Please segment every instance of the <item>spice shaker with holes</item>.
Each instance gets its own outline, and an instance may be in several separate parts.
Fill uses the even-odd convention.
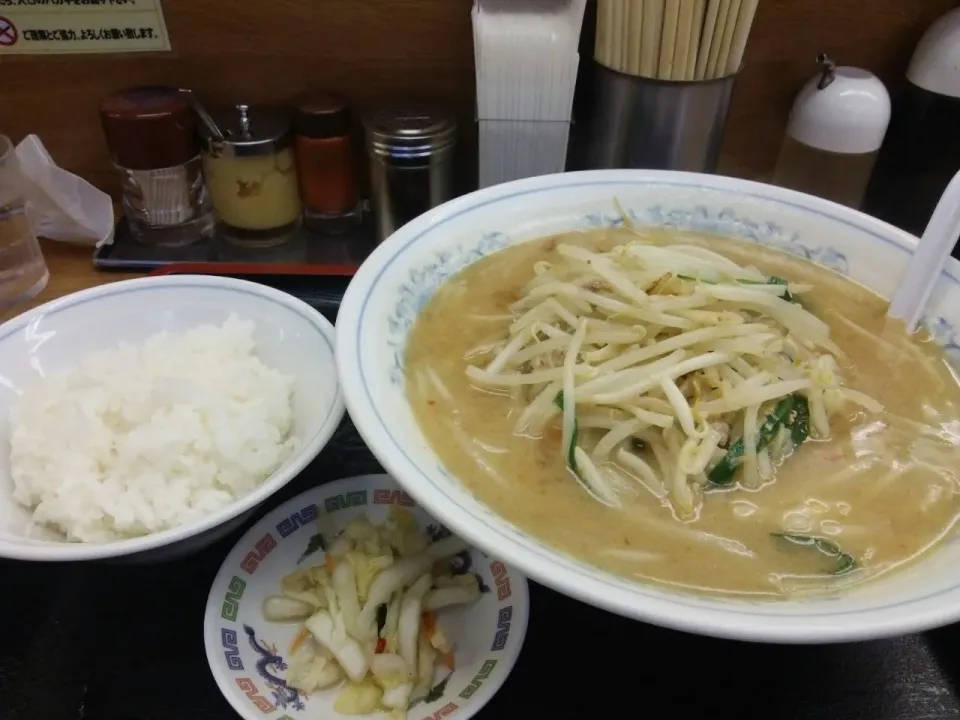
[[[111,160],[121,180],[123,212],[133,237],[144,244],[159,246],[183,246],[213,235],[214,221],[209,197],[202,173],[200,148],[196,133],[196,118],[187,93],[173,87],[133,87],[110,95],[100,103],[99,112]]]
[[[455,171],[454,154],[457,138],[457,123],[452,114],[441,108],[418,104],[409,104],[395,107],[384,107],[364,117],[371,183],[371,203],[374,212],[378,243],[382,241],[406,223],[455,196]]]
[[[300,97],[295,109],[295,143],[300,192],[304,210],[304,221],[307,227],[322,234],[340,234],[355,229],[362,219],[362,207],[359,195],[355,139],[352,127],[353,119],[345,99],[337,95],[316,93]]]

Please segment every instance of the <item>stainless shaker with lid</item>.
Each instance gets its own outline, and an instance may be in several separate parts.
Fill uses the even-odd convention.
[[[412,219],[454,197],[455,179],[454,149],[456,144],[457,121],[449,114],[436,108],[412,106],[380,110],[364,118],[367,148],[370,161],[371,197],[376,223],[378,242],[383,240]]]

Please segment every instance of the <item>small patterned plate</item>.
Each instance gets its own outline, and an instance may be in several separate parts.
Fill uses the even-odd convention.
[[[330,526],[340,530],[357,514],[365,513],[375,524],[386,519],[391,505],[401,505],[414,513],[423,528],[436,523],[387,475],[368,475],[340,480],[309,490],[272,511],[251,528],[228,555],[213,583],[205,611],[204,638],[208,661],[219,688],[238,714],[248,720],[329,720],[344,717],[332,709],[338,690],[306,694],[285,684],[285,658],[299,626],[267,622],[261,614],[263,598],[278,593],[281,577],[299,566],[306,567],[323,562],[316,520],[319,511],[331,515]],[[456,643],[456,670],[438,670],[435,685],[427,700],[412,707],[408,714],[409,720],[430,720],[451,717],[456,720],[470,718],[488,702],[507,678],[520,652],[527,627],[529,608],[528,582],[523,575],[472,547],[469,552],[469,570],[478,574],[486,593],[473,605],[440,612],[445,633]]]

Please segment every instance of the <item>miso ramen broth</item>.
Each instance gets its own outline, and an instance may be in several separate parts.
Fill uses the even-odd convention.
[[[924,336],[911,336],[885,321],[887,302],[871,291],[822,267],[757,245],[729,239],[664,230],[623,228],[560,235],[511,247],[474,263],[442,286],[421,313],[410,335],[405,363],[408,398],[424,434],[449,471],[479,499],[533,536],[613,573],[695,590],[733,594],[773,595],[826,592],[864,581],[911,561],[951,531],[960,511],[960,385],[940,350]]]

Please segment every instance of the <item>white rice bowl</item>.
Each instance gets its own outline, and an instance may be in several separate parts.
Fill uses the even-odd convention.
[[[293,377],[268,367],[255,355],[254,324],[231,315],[221,327],[206,324],[180,333],[163,332],[149,338],[143,346],[124,344],[85,356],[77,367],[51,376],[27,388],[11,412],[10,458],[15,500],[34,510],[33,522],[57,529],[70,541],[107,542],[161,531],[198,520],[249,493],[275,470],[296,446],[291,434]]]
[[[295,478],[324,449],[343,417],[343,401],[335,371],[333,325],[307,304],[283,292],[255,283],[223,277],[175,275],[123,281],[81,291],[45,304],[0,325],[0,549],[0,558],[34,561],[68,561],[128,557],[137,562],[156,562],[193,553],[217,541],[246,521],[255,508]],[[178,349],[151,364],[143,361],[147,341],[163,332]],[[133,433],[131,421],[159,408],[160,412]],[[241,322],[211,336],[212,328],[222,328],[232,314]],[[208,328],[187,342],[183,333],[204,326]],[[42,507],[38,517],[15,497]],[[135,494],[120,492],[137,478]],[[70,398],[84,407],[68,409]],[[109,390],[99,382],[109,379]]]

